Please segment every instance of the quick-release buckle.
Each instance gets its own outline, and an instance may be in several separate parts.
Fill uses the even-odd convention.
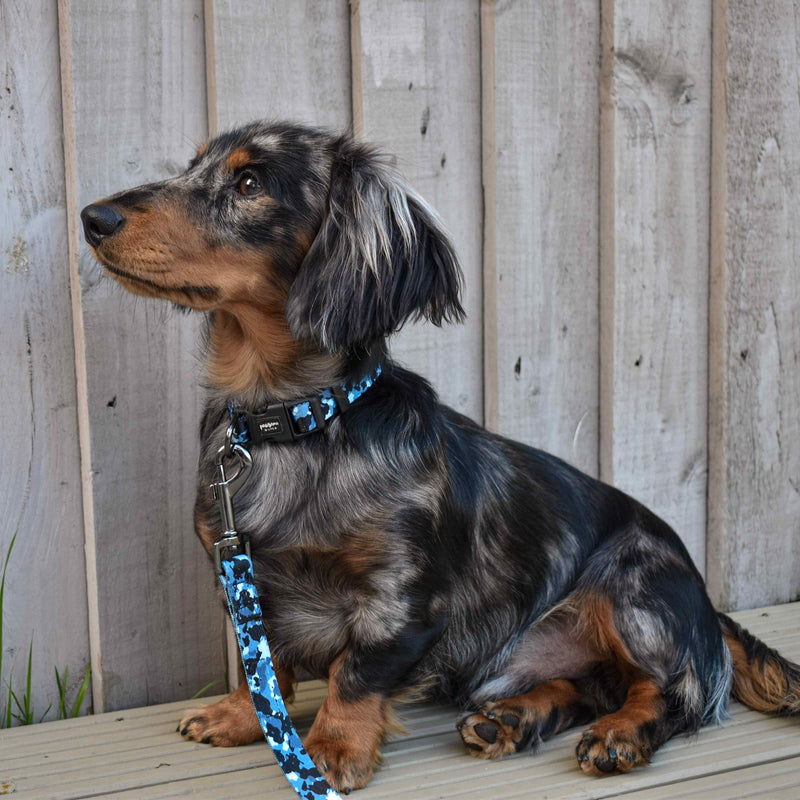
[[[249,435],[254,442],[268,441],[279,442],[290,442],[294,439],[288,412],[282,403],[268,406],[264,411],[257,413],[245,411]]]
[[[319,396],[312,396],[292,403],[278,403],[270,405],[263,411],[256,413],[244,410],[250,436],[255,442],[268,441],[280,443],[287,443],[303,438],[308,435],[325,429],[327,423],[325,419]],[[292,415],[291,409],[304,403],[308,403],[317,427],[304,431],[298,430],[297,424]]]

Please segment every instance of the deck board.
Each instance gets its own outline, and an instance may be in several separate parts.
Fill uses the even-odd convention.
[[[384,747],[385,763],[359,799],[417,800],[500,796],[504,798],[549,798],[553,800],[624,797],[636,800],[687,798],[800,797],[800,721],[761,715],[732,702],[729,721],[719,727],[703,729],[698,735],[676,737],[657,753],[651,766],[627,775],[596,779],[582,775],[572,756],[578,731],[567,731],[544,744],[536,755],[528,753],[489,763],[466,757],[454,727],[458,709],[420,704],[401,709],[408,735],[396,737]],[[197,705],[199,701],[185,701],[0,731],[0,783],[10,781],[19,800],[76,800],[80,798],[117,798],[143,800],[186,797],[215,800],[221,797],[258,796],[289,800],[294,797],[264,743],[231,749],[184,742],[174,730],[184,710]],[[737,620],[789,657],[800,661],[800,603],[735,613]],[[303,683],[290,710],[301,734],[307,731],[326,690],[322,682]]]

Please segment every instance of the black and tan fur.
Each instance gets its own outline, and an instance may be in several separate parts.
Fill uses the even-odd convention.
[[[586,773],[623,772],[645,762],[669,737],[723,717],[730,692],[757,709],[782,713],[800,712],[800,671],[712,608],[699,575],[677,534],[641,504],[552,456],[493,434],[439,403],[430,385],[386,357],[380,381],[320,436],[253,448],[254,475],[235,501],[238,527],[250,537],[266,625],[284,692],[289,692],[296,671],[329,679],[329,692],[306,741],[307,748],[337,790],[366,785],[392,722],[391,702],[411,695],[447,698],[474,709],[458,726],[469,753],[491,759],[529,747],[571,725],[590,724],[577,745],[578,762]],[[214,476],[213,460],[228,424],[226,400],[256,410],[269,402],[300,398],[354,375],[358,362],[410,319],[461,320],[460,272],[453,249],[433,211],[369,148],[349,138],[299,126],[255,124],[219,136],[200,149],[184,175],[113,196],[83,211],[85,230],[98,259],[125,288],[207,313],[206,362],[209,391],[202,421],[196,528],[206,550],[217,536],[219,517],[206,489]],[[221,703],[189,713],[180,726],[185,738],[235,746],[261,735],[243,688]]]

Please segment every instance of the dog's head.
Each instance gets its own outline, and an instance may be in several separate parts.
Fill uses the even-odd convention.
[[[373,150],[346,137],[298,126],[258,123],[221,135],[201,147],[182,176],[117,194],[86,207],[81,213],[86,239],[99,261],[127,289],[138,294],[160,297],[202,311],[221,309],[234,313],[249,306],[264,309],[286,321],[292,336],[334,353],[369,344],[400,328],[407,319],[425,317],[436,324],[464,318],[459,298],[461,275],[454,251],[434,211],[398,177]]]

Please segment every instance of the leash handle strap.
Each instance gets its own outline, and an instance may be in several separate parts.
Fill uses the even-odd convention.
[[[285,776],[297,795],[304,800],[342,800],[339,794],[330,787],[304,748],[287,711],[280,693],[263,624],[261,608],[255,585],[252,562],[248,554],[239,554],[222,560],[220,577],[227,600],[241,655],[247,682],[253,704],[266,739]]]

